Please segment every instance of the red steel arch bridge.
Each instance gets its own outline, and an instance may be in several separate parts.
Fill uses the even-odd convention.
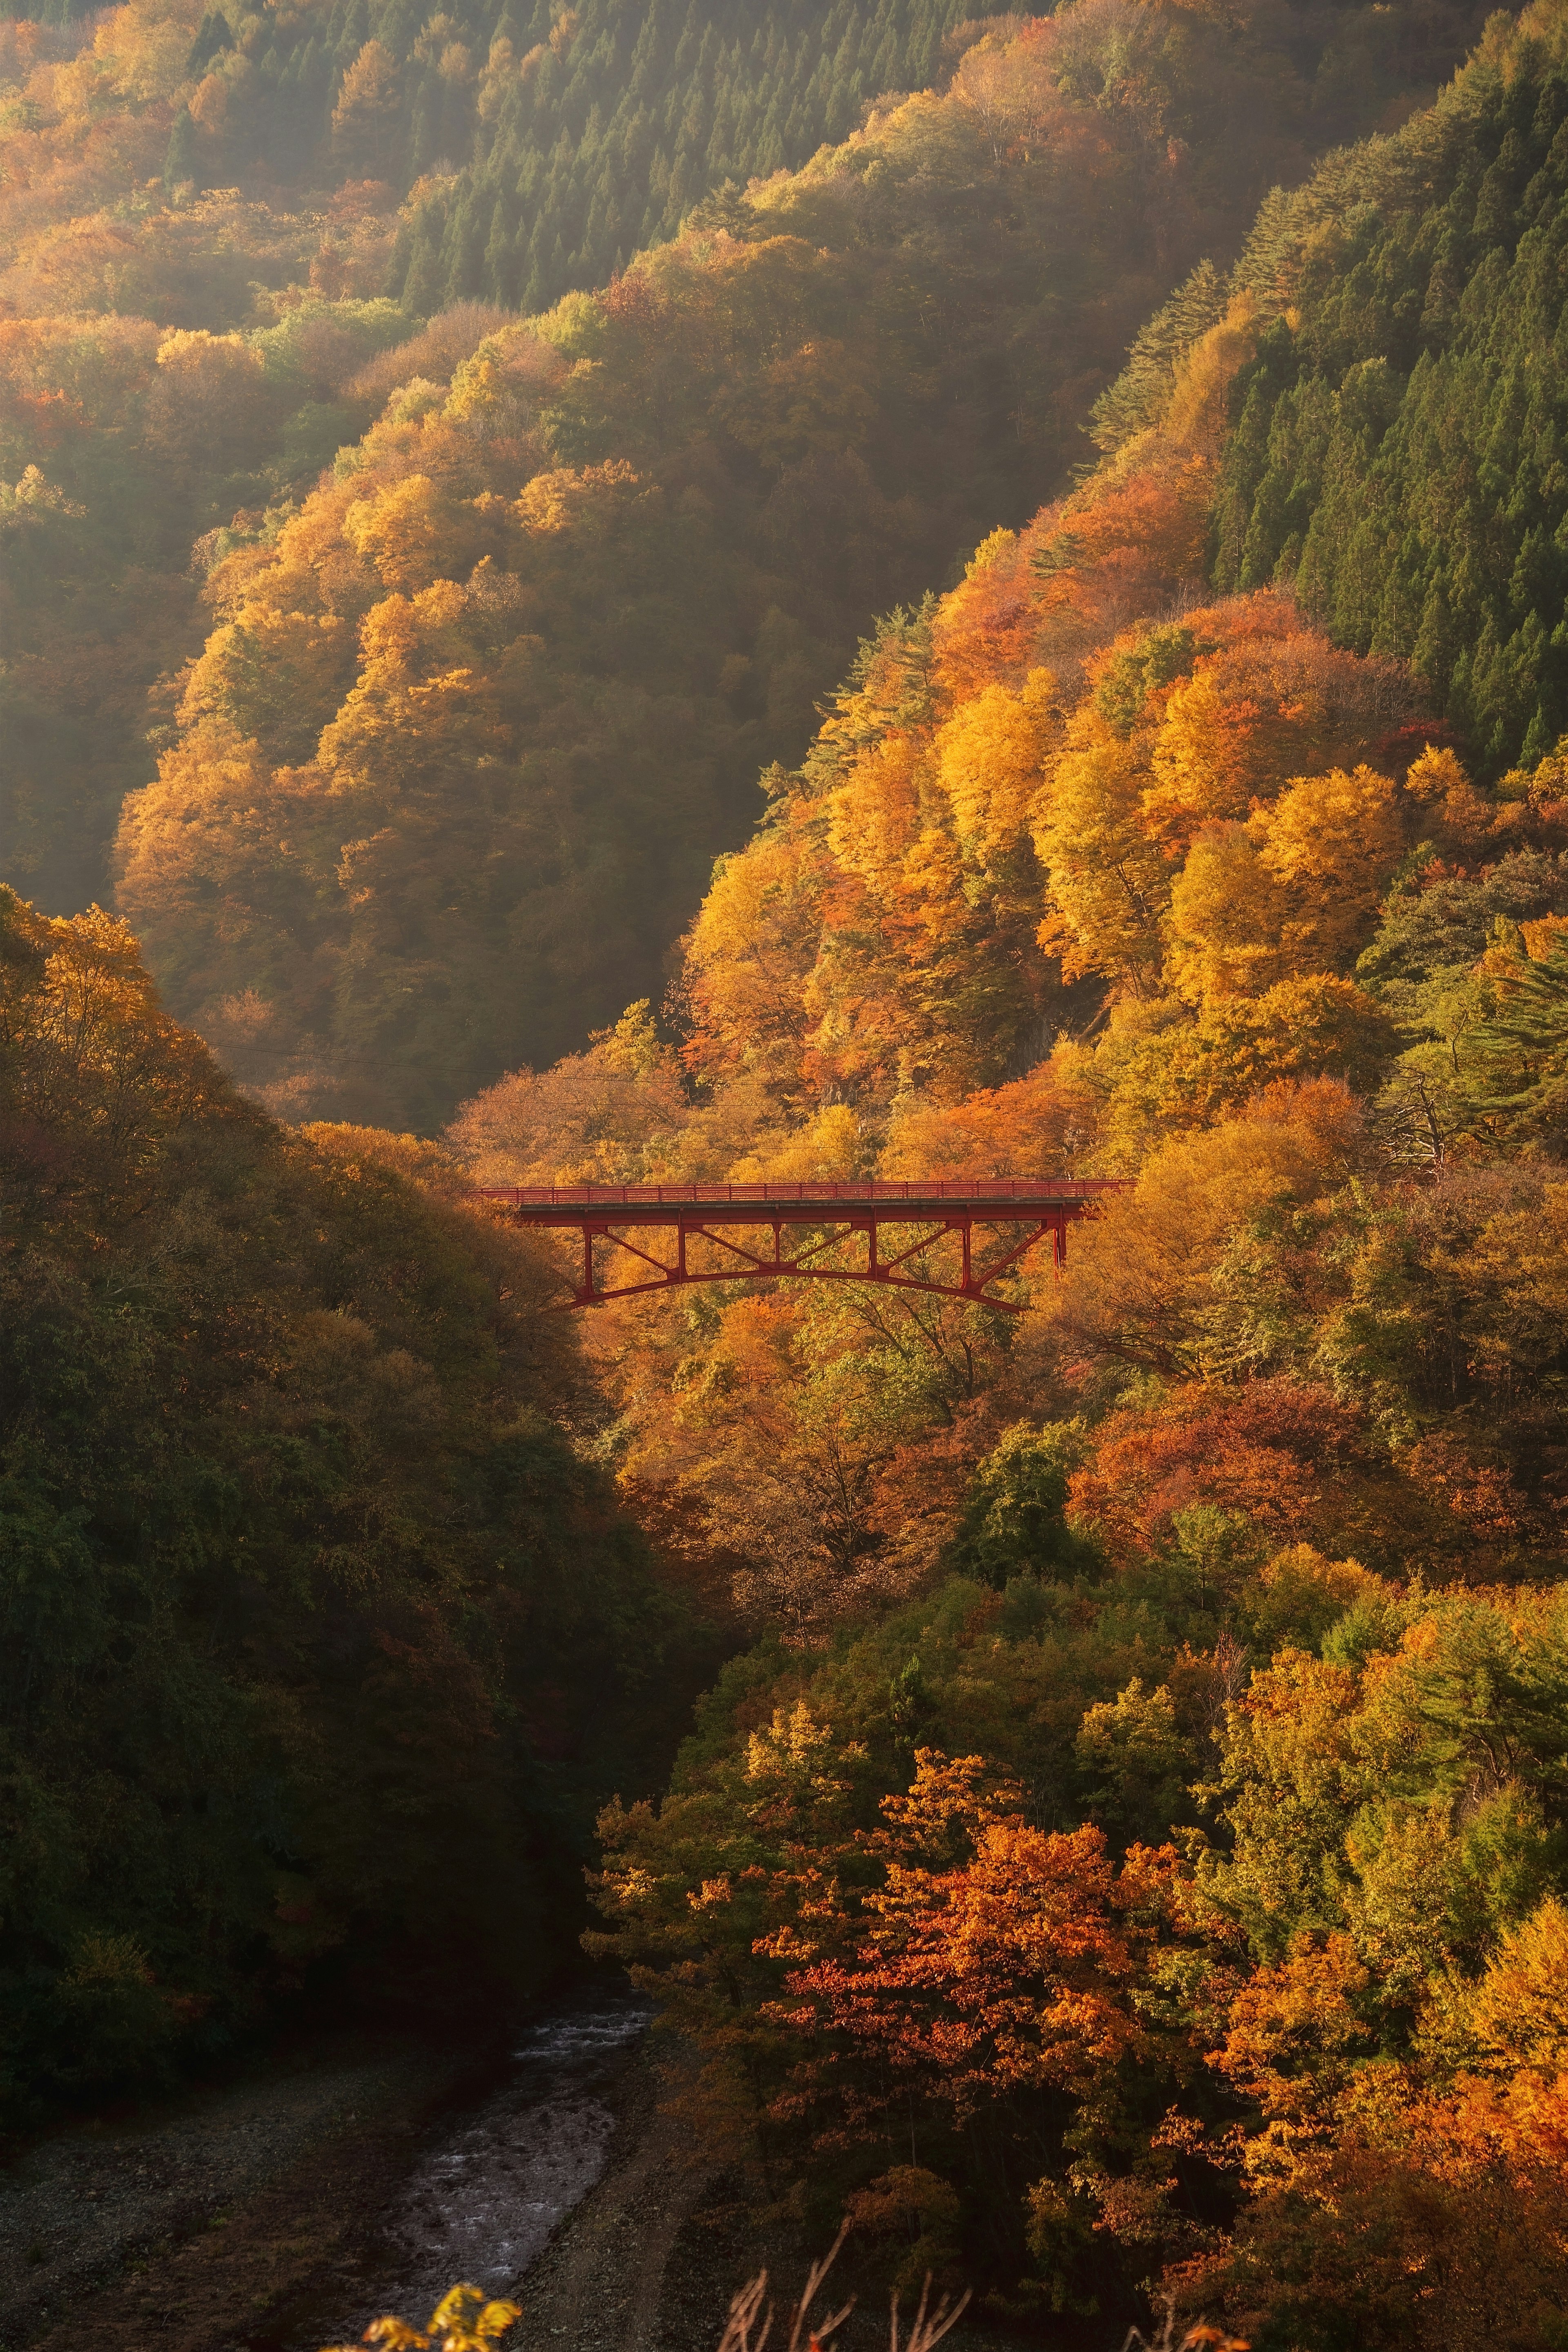
[[[517,1225],[577,1234],[582,1245],[580,1278],[568,1307],[588,1307],[616,1297],[653,1295],[690,1284],[782,1278],[863,1283],[977,1302],[1011,1313],[1024,1308],[992,1287],[999,1276],[1048,1240],[1056,1268],[1065,1260],[1068,1224],[1095,1213],[1102,1197],[1125,1188],[1123,1179],[1050,1179],[863,1181],[844,1182],[485,1188],[482,1196]]]

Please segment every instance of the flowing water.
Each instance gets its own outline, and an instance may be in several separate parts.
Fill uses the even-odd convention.
[[[391,2312],[422,2327],[446,2289],[463,2280],[499,2298],[516,2287],[559,2225],[601,2177],[616,2122],[606,2096],[645,2033],[651,2011],[634,1996],[599,1995],[558,2002],[521,2036],[502,2076],[488,2097],[437,2126],[386,2215],[355,2281],[353,2303],[340,2312],[318,2310],[271,2339],[278,2352],[315,2352],[323,2341],[356,2342],[372,2318]]]

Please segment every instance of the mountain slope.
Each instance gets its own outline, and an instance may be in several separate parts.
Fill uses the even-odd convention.
[[[1527,9],[1517,32],[1499,19],[1472,64],[1433,111],[1392,139],[1328,165],[1304,190],[1268,207],[1237,269],[1236,283],[1254,293],[1268,330],[1237,386],[1237,414],[1216,508],[1216,579],[1225,586],[1289,585],[1344,645],[1407,660],[1430,682],[1439,708],[1493,775],[1519,760],[1532,767],[1568,727],[1568,406],[1563,278],[1568,225],[1568,46],[1556,11]]]
[[[1039,1354],[977,1307],[883,1298],[828,1305],[795,1291],[605,1310],[589,1335],[626,1421],[626,1475],[645,1494],[674,1490],[706,1517],[715,1545],[739,1541],[758,1607],[811,1623],[920,1585],[968,1464],[1030,1367],[1063,1412],[1100,1407],[1127,1382],[1332,1374],[1374,1401],[1389,1354],[1386,1445],[1399,1451],[1440,1407],[1434,1343],[1345,1323],[1322,1338],[1318,1234],[1288,1177],[1279,1226],[1266,1203],[1276,1171],[1254,1129],[1300,1118],[1327,1155],[1321,1188],[1358,1170],[1398,1191],[1408,1171],[1457,1169],[1452,1214],[1463,1223],[1466,1169],[1563,1151],[1567,1098],[1568,743],[1491,784],[1407,662],[1343,646],[1282,587],[1218,595],[1206,575],[1259,358],[1279,329],[1252,288],[1199,271],[1150,329],[1099,411],[1103,462],[1019,531],[993,533],[952,588],[878,627],[798,768],[769,778],[769,811],[744,848],[721,861],[688,934],[662,1035],[641,1006],[552,1072],[508,1076],[464,1108],[451,1139],[485,1181],[805,1179],[925,1173],[983,1178],[1061,1168],[1130,1175],[1159,1161],[1128,1233],[1075,1249],[1078,1304],[1037,1259],[1009,1279],[1051,1333]],[[1474,1443],[1489,1466],[1450,1477],[1453,1512],[1487,1525],[1486,1477],[1516,1479],[1540,1530],[1553,1525],[1562,1417],[1553,1400],[1521,1411],[1464,1390],[1454,1461]],[[1245,1234],[1208,1187],[1206,1132],[1224,1124],[1237,1169],[1256,1153],[1266,1194]],[[1481,122],[1499,67],[1489,40],[1440,112]],[[1454,478],[1476,461],[1460,439],[1449,451]],[[1521,41],[1516,74],[1540,68]]]
[[[797,175],[757,184],[724,217],[640,258],[613,288],[494,336],[447,386],[421,374],[419,345],[382,420],[296,514],[281,512],[213,570],[220,625],[193,673],[160,783],[127,805],[119,888],[175,1006],[295,1112],[312,1103],[422,1126],[510,1063],[548,1061],[660,979],[714,851],[744,837],[759,765],[805,749],[814,698],[829,686],[867,614],[919,592],[1002,514],[1026,515],[1082,446],[1077,418],[1144,310],[1208,243],[1237,236],[1294,101],[1271,51],[1180,9],[1096,4],[971,46],[944,97],[916,97]]]
[[[1118,1171],[1131,1181],[1054,1258],[1037,1247],[998,1278],[999,1306],[832,1281],[742,1282],[693,1235],[685,1262],[713,1286],[602,1304],[585,1336],[618,1412],[623,1492],[720,1564],[763,1637],[705,1702],[661,1808],[606,1811],[604,1949],[645,1970],[705,2062],[683,2093],[690,2128],[763,2150],[805,2210],[852,2215],[895,2280],[940,2262],[1085,2346],[1163,2305],[1213,2336],[1312,2352],[1552,2347],[1567,2286],[1563,2176],[1568,1396],[1568,742],[1508,739],[1321,588],[1374,590],[1401,495],[1452,520],[1415,550],[1543,622],[1557,590],[1517,553],[1562,485],[1552,452],[1555,152],[1562,1],[1488,38],[1431,119],[1332,163],[1300,200],[1272,199],[1236,278],[1199,269],[1149,323],[1095,415],[1103,463],[1017,531],[995,531],[950,590],[884,619],[747,846],[715,868],[661,1034],[642,1005],[550,1073],[518,1072],[465,1106],[450,1142],[489,1181]],[[1435,402],[1440,450],[1387,423],[1372,396],[1440,273],[1394,268],[1436,216],[1447,242],[1466,398]],[[1516,262],[1465,238],[1528,163]],[[957,1235],[907,1227],[905,1269],[958,1277]],[[1302,536],[1294,568],[1233,571],[1284,510]],[[863,1239],[823,1227],[814,1267],[861,1268]]]
[[[0,2094],[18,2118],[37,2096],[94,2095],[221,2052],[272,2006],[337,1986],[362,2000],[526,1996],[567,1958],[594,1811],[609,1792],[658,1771],[705,1656],[701,1631],[658,1589],[646,1549],[559,1425],[591,1403],[538,1255],[465,1206],[449,1160],[406,1139],[341,1129],[287,1135],[237,1097],[202,1045],[163,1015],[124,926],[104,915],[47,919],[0,889],[0,1739],[5,1743],[5,1903],[0,1932]],[[453,1891],[467,1889],[475,1916],[453,1937]]]

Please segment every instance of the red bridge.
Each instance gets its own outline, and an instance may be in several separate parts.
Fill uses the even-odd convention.
[[[482,1195],[520,1225],[577,1233],[583,1241],[582,1276],[570,1306],[582,1307],[696,1283],[783,1277],[868,1283],[983,1303],[1004,1311],[1023,1312],[1020,1302],[997,1295],[989,1286],[1048,1235],[1055,1266],[1064,1262],[1068,1223],[1095,1213],[1101,1196],[1124,1189],[1122,1179],[865,1181],[631,1187],[601,1186],[487,1188]],[[640,1264],[641,1278],[605,1287],[595,1280],[595,1243],[618,1250]],[[782,1241],[785,1228],[805,1230],[786,1256]],[[926,1260],[938,1250],[943,1261],[933,1268]]]

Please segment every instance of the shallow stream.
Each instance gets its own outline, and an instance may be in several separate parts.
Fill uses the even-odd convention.
[[[422,2328],[447,2287],[466,2281],[500,2298],[515,2289],[564,2217],[583,2200],[603,2171],[616,2118],[606,2096],[646,2032],[651,2011],[637,1998],[602,1993],[559,2001],[521,2034],[492,2093],[437,2126],[366,2252],[352,2303],[340,2311],[317,2309],[284,2325],[258,2352],[318,2352],[323,2342],[356,2343],[371,2319],[390,2312]]]

